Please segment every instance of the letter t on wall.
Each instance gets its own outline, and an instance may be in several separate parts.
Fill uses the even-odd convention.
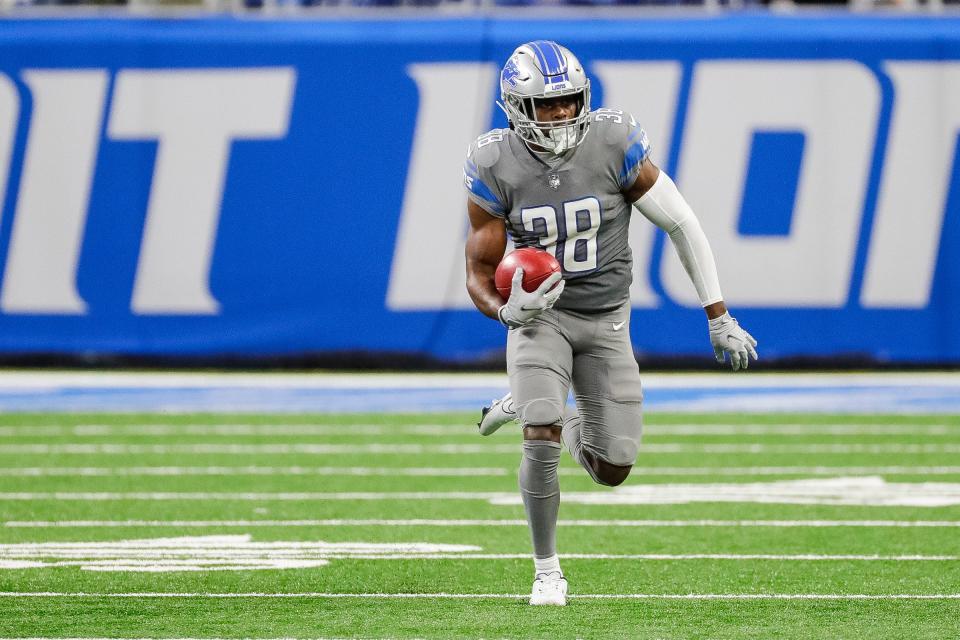
[[[217,314],[220,306],[209,290],[209,273],[232,139],[274,139],[286,136],[295,82],[295,71],[291,68],[237,70],[130,70],[118,72],[108,130],[109,137],[120,140],[159,140],[159,144],[131,307],[137,314]]]

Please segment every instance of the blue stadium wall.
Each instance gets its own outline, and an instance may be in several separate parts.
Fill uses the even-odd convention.
[[[478,133],[506,122],[494,104],[498,67],[519,42],[552,38],[577,51],[593,81],[593,105],[628,110],[646,128],[655,148],[654,161],[674,175],[712,240],[727,301],[768,357],[863,357],[892,362],[960,362],[960,18],[732,15],[693,19],[528,20],[484,19],[415,20],[107,19],[0,20],[0,354],[112,354],[142,356],[257,356],[351,351],[400,352],[462,361],[486,357],[503,349],[504,329],[474,311],[463,288],[464,201],[461,168],[466,146]],[[638,215],[630,232],[635,258],[632,335],[637,351],[649,355],[708,354],[705,319],[667,241]]]

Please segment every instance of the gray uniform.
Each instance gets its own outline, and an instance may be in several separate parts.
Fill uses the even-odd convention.
[[[479,137],[470,147],[463,172],[469,199],[491,214],[504,219],[510,236],[518,246],[536,246],[553,253],[561,264],[566,286],[554,308],[508,336],[508,372],[515,404],[525,425],[549,425],[564,421],[564,441],[568,432],[576,434],[575,445],[614,465],[631,465],[635,460],[641,425],[640,405],[642,400],[639,372],[629,337],[629,289],[631,282],[632,257],[628,241],[631,206],[621,192],[632,184],[651,149],[646,135],[629,114],[603,108],[591,114],[590,129],[581,144],[559,157],[534,154],[513,131],[498,128]],[[568,391],[572,385],[580,414],[565,410]]]

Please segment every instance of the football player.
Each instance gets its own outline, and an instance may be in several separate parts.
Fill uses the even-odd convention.
[[[733,370],[746,369],[758,343],[728,313],[721,294],[714,258],[697,218],[669,176],[652,163],[647,135],[630,114],[615,109],[590,110],[590,83],[580,62],[569,50],[553,42],[540,40],[523,44],[514,51],[500,73],[501,105],[509,120],[509,128],[489,131],[470,145],[464,171],[470,227],[466,246],[467,290],[479,311],[507,326],[507,366],[511,393],[484,410],[479,427],[484,436],[515,419],[524,427],[519,483],[532,538],[535,570],[530,605],[566,605],[567,587],[556,552],[555,534],[560,498],[557,472],[562,442],[597,484],[617,486],[626,479],[636,458],[641,432],[641,379],[629,336],[632,258],[627,236],[632,207],[668,234],[707,314],[710,341],[719,362],[728,356]],[[563,268],[531,293],[522,289],[522,269],[515,273],[509,298],[504,304],[494,285],[494,273],[505,252],[508,233],[516,245],[538,247],[553,253]],[[568,391],[572,386],[577,408],[567,406]]]

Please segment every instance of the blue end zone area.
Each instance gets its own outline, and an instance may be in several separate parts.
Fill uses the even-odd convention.
[[[507,379],[503,375],[263,374],[140,374],[44,372],[0,372],[0,412],[134,412],[315,413],[476,411],[507,391]],[[646,411],[753,413],[789,412],[808,413],[913,413],[960,414],[960,374],[742,374],[722,373],[714,374],[652,374],[644,376]]]

